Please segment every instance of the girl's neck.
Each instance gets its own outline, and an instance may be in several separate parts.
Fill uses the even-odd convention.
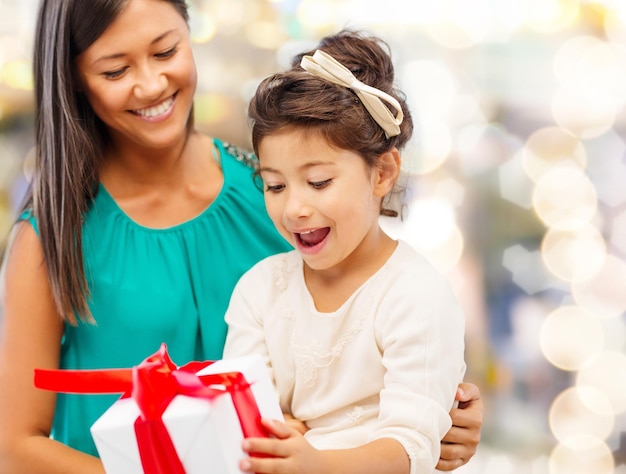
[[[357,290],[387,262],[397,247],[397,241],[393,240],[378,227],[377,231],[367,237],[365,241],[348,257],[344,261],[332,268],[323,270],[314,270],[304,264],[304,276],[306,285],[313,299],[316,309],[321,312],[333,312],[338,310],[351,296]]]

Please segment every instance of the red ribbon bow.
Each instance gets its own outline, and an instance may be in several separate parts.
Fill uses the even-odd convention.
[[[166,345],[162,344],[158,352],[149,357],[133,369],[65,370],[53,370],[35,369],[35,387],[58,392],[87,394],[122,393],[122,398],[132,397],[139,409],[140,415],[134,424],[143,469],[146,474],[185,474],[184,468],[162,419],[163,414],[176,395],[182,395],[209,400],[229,393],[236,409],[244,437],[268,437],[269,435],[261,424],[261,415],[248,383],[240,372],[223,373],[197,376],[196,373],[214,362],[191,362],[178,369],[169,356]],[[223,385],[225,390],[217,389],[208,385]]]

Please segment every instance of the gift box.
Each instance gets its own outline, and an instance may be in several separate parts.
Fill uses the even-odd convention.
[[[194,362],[178,369],[169,359],[164,345],[161,350],[130,371],[117,370],[105,371],[36,371],[36,385],[52,390],[79,393],[108,393],[120,391],[125,393],[91,426],[91,432],[106,472],[110,474],[197,474],[209,472],[228,474],[240,474],[238,463],[246,455],[240,448],[244,437],[268,436],[260,423],[261,417],[283,420],[276,391],[262,358],[257,355],[213,362]],[[76,378],[78,372],[83,372],[83,385],[88,381],[82,388]]]

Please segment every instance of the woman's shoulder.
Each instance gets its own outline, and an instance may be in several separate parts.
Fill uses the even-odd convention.
[[[217,138],[213,139],[215,146],[218,150],[223,163],[226,162],[226,164],[237,163],[245,167],[250,171],[254,171],[258,169],[259,163],[258,159],[252,151],[224,140]]]
[[[17,224],[24,222],[28,222],[33,228],[37,234],[39,233],[37,221],[33,212],[32,208],[27,208],[18,215],[17,220]]]
[[[27,218],[22,219],[21,216],[12,228],[9,235],[3,262],[1,275],[8,285],[5,290],[19,292],[24,288],[33,287],[42,288],[42,281],[47,281],[47,276],[39,271],[43,257],[43,248],[36,227],[36,222],[31,212]],[[41,276],[41,279],[32,277],[35,275]]]
[[[226,206],[229,212],[233,211],[232,202],[245,203],[244,208],[255,214],[265,214],[265,208],[262,189],[259,179],[254,173],[258,168],[258,160],[254,154],[244,148],[222,140],[214,138],[215,147],[218,153],[218,158],[224,178],[223,187],[215,203],[217,208]]]

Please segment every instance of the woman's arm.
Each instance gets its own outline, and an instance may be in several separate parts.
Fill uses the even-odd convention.
[[[44,265],[41,244],[33,228],[29,223],[24,222],[17,225],[11,240],[2,274],[2,325],[0,331],[0,423],[0,474],[13,474],[19,472],[55,474],[53,473],[104,473],[100,460],[79,452],[49,438],[55,410],[56,397],[54,393],[36,389],[33,382],[34,368],[58,368],[63,324],[54,305]]]
[[[442,441],[440,458],[437,466],[437,470],[451,471],[467,463],[475,453],[480,441],[484,407],[478,387],[470,383],[461,383],[457,392],[456,399],[459,403],[457,408],[453,408],[450,413],[452,420],[452,426]]]

